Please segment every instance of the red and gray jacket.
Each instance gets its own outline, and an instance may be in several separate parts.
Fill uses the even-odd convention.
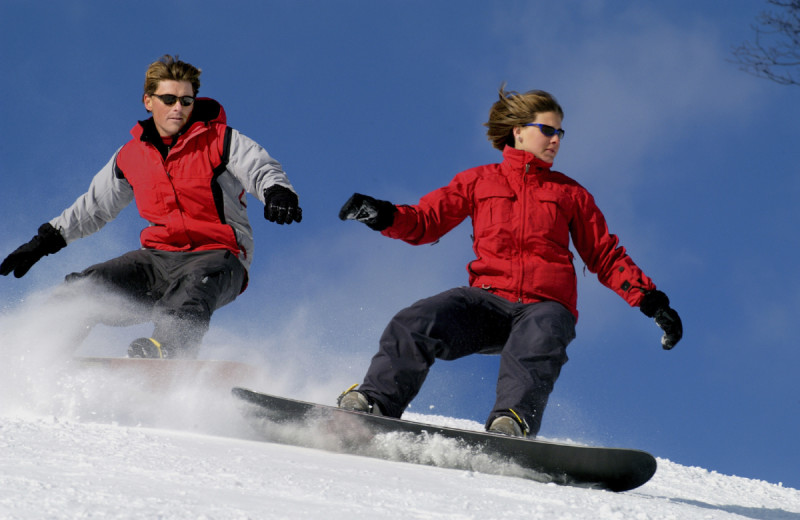
[[[92,180],[89,190],[59,216],[50,221],[68,243],[94,233],[116,217],[122,209],[135,199],[139,214],[150,223],[140,234],[142,247],[168,251],[230,250],[248,269],[252,259],[253,235],[246,211],[246,192],[251,193],[264,203],[264,190],[276,184],[294,190],[280,164],[255,142],[227,125],[224,109],[216,101],[206,98],[198,98],[189,123],[170,145],[166,145],[156,131],[152,118],[138,123],[131,131],[133,138],[120,149]]]
[[[588,191],[566,175],[550,170],[551,164],[543,162],[528,152],[505,147],[503,163],[480,166],[461,172],[446,186],[424,196],[416,206],[398,206],[393,225],[383,231],[384,235],[416,245],[434,242],[470,216],[473,224],[473,247],[476,257],[467,267],[471,286],[484,288],[511,301],[528,303],[548,300],[562,303],[577,317],[577,282],[570,245],[570,238],[589,271],[597,274],[600,282],[615,291],[632,306],[639,306],[645,290],[655,289],[653,282],[636,266],[614,235],[609,233],[605,219]]]

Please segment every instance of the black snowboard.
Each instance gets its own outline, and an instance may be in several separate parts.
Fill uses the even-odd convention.
[[[343,410],[333,407],[268,395],[237,387],[232,390],[234,395],[248,404],[243,409],[261,438],[270,441],[393,460],[529,478],[537,481],[609,490],[618,492],[633,489],[646,483],[655,473],[658,464],[652,455],[639,450],[571,445],[437,426]]]

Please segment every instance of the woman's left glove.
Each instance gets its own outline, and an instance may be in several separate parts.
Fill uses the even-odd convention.
[[[646,293],[640,305],[641,312],[647,316],[654,319],[656,324],[665,332],[661,340],[662,346],[665,350],[670,350],[681,340],[683,333],[682,322],[677,312],[669,306],[669,299],[663,291],[653,290]]]
[[[268,221],[280,224],[289,224],[302,221],[302,210],[299,206],[298,196],[291,190],[281,185],[274,185],[264,190],[264,197],[265,201],[264,216]]]

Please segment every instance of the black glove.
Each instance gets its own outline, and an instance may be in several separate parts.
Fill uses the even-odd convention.
[[[0,274],[5,276],[13,271],[16,278],[20,278],[25,275],[32,266],[44,256],[55,253],[67,245],[65,240],[58,230],[53,227],[50,223],[46,223],[38,228],[38,234],[31,239],[28,243],[22,245],[9,255],[0,265]]]
[[[676,311],[669,306],[669,300],[664,292],[657,290],[653,290],[646,293],[640,305],[641,312],[650,318],[654,318],[656,323],[664,332],[661,342],[664,350],[670,350],[679,342],[682,337],[683,331],[681,319]]]
[[[299,206],[298,196],[292,190],[280,185],[274,185],[264,190],[265,205],[264,212],[264,216],[266,220],[280,224],[289,224],[302,221],[302,210]]]
[[[355,220],[363,223],[372,229],[377,231],[381,231],[392,225],[397,208],[390,202],[375,199],[365,195],[355,193],[342,207],[339,213],[340,220]]]

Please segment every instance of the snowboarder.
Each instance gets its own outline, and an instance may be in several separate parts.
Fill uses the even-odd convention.
[[[547,400],[567,358],[566,347],[575,336],[577,293],[570,239],[589,270],[604,284],[663,328],[662,347],[671,350],[682,337],[682,323],[666,296],[636,265],[609,229],[591,194],[577,182],[551,168],[565,134],[562,128],[563,110],[554,97],[545,91],[513,92],[502,87],[485,124],[489,140],[504,155],[501,163],[476,167],[460,173],[447,185],[424,196],[417,205],[398,205],[356,193],[342,207],[339,218],[357,220],[388,237],[416,245],[435,242],[469,216],[472,220],[474,260],[468,264],[469,287],[459,287],[417,302],[393,316],[381,337],[379,349],[358,389],[349,389],[339,399],[339,407],[399,418],[420,389],[435,359],[453,360],[474,353],[501,355],[495,403],[486,423],[487,430],[508,435],[535,436],[539,431]]]
[[[282,225],[303,220],[298,197],[280,164],[255,142],[227,125],[225,110],[216,100],[198,97],[201,70],[168,54],[148,66],[144,82],[143,105],[153,116],[134,125],[131,138],[94,177],[87,192],[61,214],[39,227],[37,235],[10,254],[0,265],[0,274],[21,277],[41,258],[101,229],[135,199],[139,214],[150,223],[141,233],[141,248],[67,276],[58,292],[60,298],[77,292],[77,286],[86,283],[123,296],[136,308],[144,311],[142,318],[155,324],[152,337],[136,339],[128,348],[129,357],[196,357],[213,311],[233,301],[246,287],[253,246],[253,233],[247,217],[245,196],[247,191],[264,202],[264,218]],[[84,326],[100,322],[112,325],[129,324],[132,315],[109,308],[100,316],[87,316]]]

